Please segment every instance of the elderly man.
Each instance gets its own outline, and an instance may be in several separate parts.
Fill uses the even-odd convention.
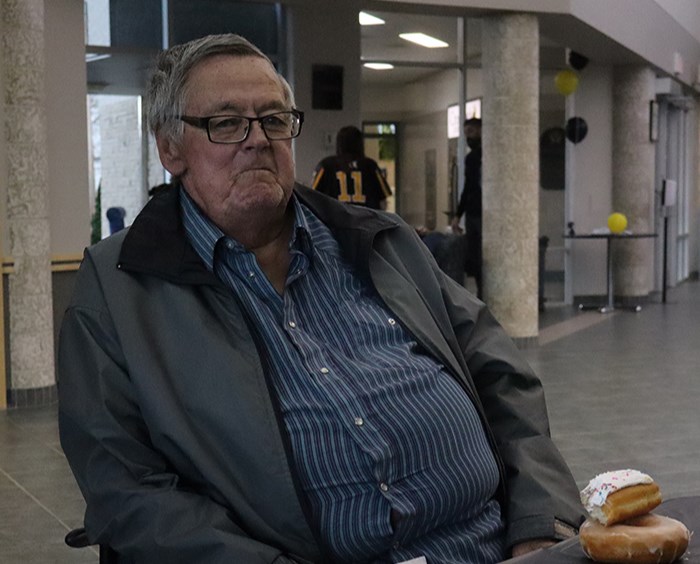
[[[296,184],[291,139],[300,134],[304,114],[296,109],[290,87],[258,49],[236,35],[203,37],[161,55],[150,88],[149,117],[163,164],[174,176],[174,186],[152,198],[130,227],[87,250],[62,328],[59,354],[61,442],[87,503],[85,524],[90,540],[111,546],[125,562],[168,563],[475,562],[496,562],[572,535],[582,518],[575,482],[550,439],[542,388],[507,336],[480,302],[443,275],[412,229],[392,215],[343,204]]]

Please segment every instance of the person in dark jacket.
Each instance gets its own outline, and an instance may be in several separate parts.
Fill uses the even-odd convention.
[[[90,541],[112,547],[121,562],[185,564],[264,563],[497,562],[573,535],[583,518],[575,482],[550,437],[542,386],[515,346],[482,303],[443,274],[412,228],[395,215],[339,203],[295,182],[291,140],[300,134],[303,120],[287,83],[258,49],[236,34],[203,37],[161,53],[149,90],[149,120],[163,164],[173,177],[173,187],[155,195],[128,228],[87,249],[61,329],[59,349],[60,441],[86,501],[85,528]]]
[[[392,193],[383,172],[374,160],[365,156],[363,134],[357,127],[347,126],[340,129],[336,137],[336,155],[326,157],[316,166],[311,187],[318,191],[345,203],[351,203],[366,206],[373,209],[387,209],[387,199]]]
[[[470,150],[465,157],[464,165],[464,185],[457,208],[450,224],[454,233],[463,233],[460,225],[461,217],[465,216],[466,245],[465,271],[476,279],[477,297],[483,300],[482,245],[482,145],[481,141],[482,121],[478,118],[470,118],[464,121],[463,127],[467,145]]]

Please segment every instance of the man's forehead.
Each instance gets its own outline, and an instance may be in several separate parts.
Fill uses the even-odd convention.
[[[211,76],[216,77],[220,76],[243,79],[251,77],[265,77],[277,80],[277,72],[273,65],[267,60],[260,57],[249,55],[241,55],[224,53],[222,54],[214,54],[200,60],[191,67],[187,73],[187,79],[188,81],[193,77]]]
[[[218,112],[230,110],[234,113],[250,106],[252,97],[256,107],[263,109],[281,110],[286,109],[285,90],[273,66],[261,57],[226,55],[214,55],[203,60],[193,68],[188,77],[186,91],[189,102],[198,105],[205,105],[209,110]],[[202,77],[207,82],[206,88],[200,84]],[[229,65],[229,73],[226,68],[219,65]]]

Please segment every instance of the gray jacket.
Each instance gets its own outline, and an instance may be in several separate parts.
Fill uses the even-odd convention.
[[[60,440],[87,503],[85,526],[92,542],[107,544],[125,557],[123,562],[216,563],[328,562],[309,515],[307,501],[297,481],[276,395],[266,375],[265,345],[247,322],[234,295],[208,271],[187,241],[180,218],[178,190],[172,189],[152,199],[130,227],[87,250],[61,330],[59,352]],[[368,276],[390,309],[423,347],[443,363],[477,405],[502,475],[500,497],[507,523],[509,545],[531,538],[556,538],[555,522],[577,527],[583,517],[574,480],[550,438],[542,387],[512,342],[481,303],[443,274],[411,228],[395,216],[343,204],[297,185],[295,194],[333,230],[348,261]]]

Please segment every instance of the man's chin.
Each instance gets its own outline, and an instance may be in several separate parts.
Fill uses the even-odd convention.
[[[285,209],[291,195],[291,191],[286,191],[278,184],[272,184],[265,182],[252,183],[247,187],[244,193],[239,192],[236,197],[238,201],[236,207],[248,210],[254,214],[263,211],[268,213],[278,209]]]

